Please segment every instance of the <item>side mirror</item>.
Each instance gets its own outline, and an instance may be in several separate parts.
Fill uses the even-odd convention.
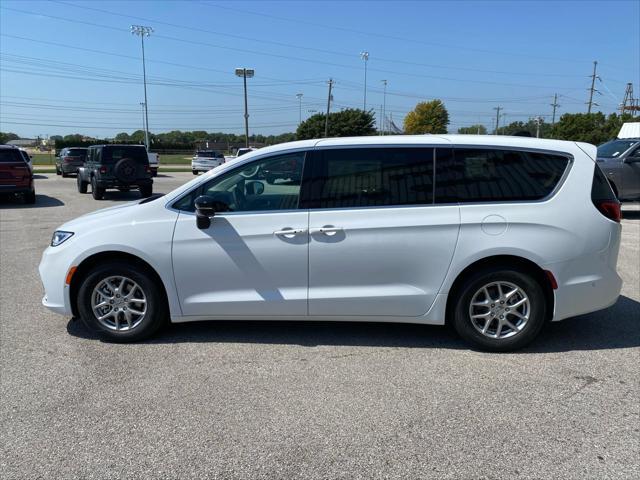
[[[216,212],[221,212],[228,211],[229,207],[223,202],[218,201],[207,195],[202,195],[197,197],[194,203],[196,211],[196,217],[197,227],[200,229],[206,229],[210,227],[211,223],[211,219],[215,216]]]
[[[245,187],[246,189],[246,193],[249,195],[261,195],[264,191],[265,188],[263,183],[259,181],[251,181],[246,183]]]

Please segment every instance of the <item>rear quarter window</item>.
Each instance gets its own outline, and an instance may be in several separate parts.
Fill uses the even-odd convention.
[[[457,148],[452,150],[446,149],[439,150],[436,161],[436,203],[529,201],[540,200],[551,194],[558,184],[569,164],[569,158],[561,155],[537,152],[502,149]]]

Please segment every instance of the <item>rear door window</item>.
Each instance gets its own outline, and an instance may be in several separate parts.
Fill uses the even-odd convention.
[[[431,204],[433,200],[433,148],[410,148],[381,147],[376,148],[349,148],[318,150],[315,157],[312,190],[309,200],[310,208],[339,208]]]
[[[555,189],[569,164],[569,157],[555,154],[504,149],[457,148],[453,149],[439,149],[436,159],[436,186],[435,203],[530,201],[543,199]]]

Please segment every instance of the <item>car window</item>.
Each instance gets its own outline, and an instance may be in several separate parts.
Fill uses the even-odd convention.
[[[65,156],[78,157],[85,157],[86,155],[86,150],[84,149],[69,149],[65,154]]]
[[[557,185],[569,163],[569,159],[565,156],[542,153],[511,150],[461,148],[459,149],[439,149],[436,158],[436,203],[507,201],[539,200],[550,194]]]
[[[195,212],[194,202],[198,195],[207,195],[226,205],[229,211],[237,212],[286,210],[298,208],[301,180],[305,156],[305,152],[298,152],[274,156],[255,161],[227,172],[209,181],[176,202],[173,206],[179,210]]]
[[[429,204],[433,203],[433,148],[405,148],[379,147],[377,148],[352,148],[319,150],[317,156],[317,165],[314,165],[314,182],[312,196],[310,200],[311,208],[337,208]]]
[[[7,163],[20,162],[25,161],[21,154],[17,150],[11,149],[0,149],[0,163]]]
[[[132,159],[138,163],[148,163],[148,156],[145,147],[109,147],[103,149],[102,163],[107,164],[117,163],[120,160],[124,158]]]
[[[612,140],[601,145],[597,147],[597,156],[601,158],[616,158],[633,146],[638,144],[638,140]]]

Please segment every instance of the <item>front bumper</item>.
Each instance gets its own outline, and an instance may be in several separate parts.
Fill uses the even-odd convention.
[[[47,308],[56,313],[68,316],[72,315],[69,286],[65,282],[67,273],[71,266],[69,256],[70,251],[66,249],[64,244],[57,247],[48,247],[43,253],[39,267],[39,273],[45,292],[41,303]]]

